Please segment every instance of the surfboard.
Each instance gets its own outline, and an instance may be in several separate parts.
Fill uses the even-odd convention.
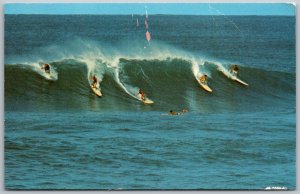
[[[200,84],[204,90],[208,92],[212,92],[212,90],[207,84],[201,83]]]
[[[94,87],[91,85],[90,85],[93,92],[99,97],[103,96],[102,95],[99,85],[98,83],[96,87]]]
[[[151,104],[155,103],[151,100],[147,98],[144,100],[143,101],[142,99],[143,103],[147,104]]]
[[[249,85],[245,82],[241,80],[235,75],[234,75],[228,71],[227,72],[224,70],[222,70],[222,73],[227,77],[233,80],[234,81],[235,81],[240,84],[246,86],[247,86]]]
[[[155,102],[151,100],[150,99],[146,98],[144,100],[141,98],[141,94],[138,94],[137,96],[139,100],[143,102],[145,104],[152,104]]]
[[[198,82],[202,88],[206,91],[211,93],[212,91],[212,90],[206,83],[202,83],[198,78],[197,80]]]
[[[243,85],[247,86],[249,85],[245,82],[241,80],[235,76],[234,75],[232,79],[237,82]]]
[[[50,73],[52,72],[45,72],[44,70],[43,75],[47,80],[53,81],[57,79],[53,74]]]

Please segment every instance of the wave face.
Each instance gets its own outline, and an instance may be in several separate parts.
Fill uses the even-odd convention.
[[[152,39],[149,44],[145,39],[145,26],[136,27],[136,19],[144,21],[142,16],[61,16],[5,15],[5,110],[39,110],[43,111],[54,110],[149,110],[160,111],[179,110],[185,108],[201,112],[228,111],[256,111],[279,108],[286,109],[294,109],[296,92],[295,85],[295,46],[294,27],[295,21],[293,17],[255,17],[193,16],[149,16],[149,29]],[[222,75],[221,69],[228,69],[230,65],[235,63],[240,65],[240,79],[248,83],[249,87],[244,87]],[[96,98],[89,86],[91,82],[90,78],[94,73],[101,80],[102,98]],[[44,78],[38,67],[44,63],[49,63],[53,69],[57,79],[52,81]],[[205,92],[199,85],[196,78],[205,73],[209,78],[209,85],[213,90],[212,94]],[[136,99],[136,94],[139,88],[144,90],[148,98],[154,101],[154,105],[146,106]]]
[[[223,67],[227,68],[227,64],[223,64],[205,61],[202,65],[194,64],[189,60],[181,58],[151,59],[139,59],[119,58],[117,63],[112,67],[107,67],[105,63],[99,61],[92,71],[87,64],[76,60],[65,60],[51,63],[51,66],[58,72],[58,81],[52,81],[47,80],[33,69],[33,65],[25,64],[9,65],[5,66],[5,93],[7,109],[20,110],[28,109],[39,110],[59,109],[57,110],[76,109],[117,110],[125,109],[130,110],[139,109],[165,111],[172,109],[176,110],[186,108],[191,110],[203,112],[218,111],[254,111],[280,107],[295,107],[295,74],[285,72],[269,71],[261,69],[245,67],[241,67],[239,77],[250,85],[247,87],[243,86],[226,77],[220,70]],[[95,73],[102,81],[101,86],[103,97],[98,99],[89,88],[89,77]],[[202,89],[196,80],[195,75],[200,75],[205,73],[209,76],[208,81],[209,86],[214,89],[212,94],[208,93]],[[146,106],[136,99],[135,95],[140,87],[143,89],[149,98],[156,102],[154,105]]]

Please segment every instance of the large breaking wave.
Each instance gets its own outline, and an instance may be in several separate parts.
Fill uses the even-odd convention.
[[[39,110],[71,110],[75,109],[86,110],[134,110],[138,109],[164,111],[186,108],[191,110],[203,112],[234,111],[251,110],[255,111],[295,106],[295,73],[282,72],[256,68],[241,64],[239,77],[248,83],[248,87],[242,86],[229,79],[221,73],[221,69],[228,69],[233,62],[210,58],[202,54],[197,54],[183,51],[161,43],[141,44],[134,42],[126,42],[115,49],[113,45],[108,46],[85,40],[78,39],[61,46],[50,46],[34,51],[31,55],[6,58],[5,73],[5,98],[7,110],[22,110],[26,109]],[[89,88],[90,78],[94,73],[100,78],[103,97],[97,99]],[[44,63],[50,63],[57,75],[57,80],[51,81],[44,78],[37,67]],[[214,91],[210,94],[204,91],[195,78],[204,73],[209,77],[208,83]],[[153,105],[145,105],[136,99],[135,95],[139,88],[143,89],[148,97],[154,101]]]

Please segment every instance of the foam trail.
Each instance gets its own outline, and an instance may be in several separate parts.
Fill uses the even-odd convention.
[[[220,71],[229,78],[233,76],[232,75],[229,71],[227,67],[226,69],[221,63],[217,62],[215,62],[216,65],[218,70]]]
[[[192,71],[197,81],[199,77],[204,74],[208,75],[208,77],[211,77],[210,72],[207,70],[203,68],[200,69],[199,64],[194,61],[192,61]],[[203,64],[200,65],[203,66]]]
[[[97,77],[98,81],[97,87],[99,87],[99,82],[100,82],[103,80],[104,72],[105,74],[104,68],[101,68],[101,63],[96,63],[99,62],[95,59],[90,59],[84,58],[80,60],[80,61],[86,64],[87,68],[87,79],[90,84],[92,83],[92,76],[95,75]]]
[[[199,70],[200,72],[198,64],[194,63],[192,65],[192,71],[194,75],[194,76],[197,80],[199,76]]]
[[[115,80],[118,84],[127,94],[136,99],[140,101],[142,101],[140,97],[139,98],[137,94],[140,88],[126,84],[123,84],[120,79],[119,72],[119,68],[121,67],[119,67],[115,69]],[[150,100],[150,99],[146,97],[146,99]],[[144,75],[146,76],[145,73]]]
[[[134,96],[135,91],[138,91],[138,88],[132,87],[130,88],[129,86],[130,90],[131,91],[127,90],[127,89],[124,85],[120,80],[119,76],[119,72],[117,68],[115,71],[115,79],[119,86],[129,95],[134,98],[138,100],[140,100],[135,94]]]

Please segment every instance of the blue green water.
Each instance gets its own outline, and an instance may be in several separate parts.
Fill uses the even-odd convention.
[[[144,16],[97,16],[5,15],[5,188],[10,189],[263,189],[269,186],[277,186],[295,189],[296,182],[295,163],[296,132],[295,17],[239,16],[180,16],[150,15],[148,22],[152,40],[147,44],[145,37]],[[245,87],[229,79],[221,73],[220,68],[227,68],[234,63],[239,64],[240,70],[239,77],[250,85]],[[44,78],[36,67],[44,63],[49,63],[58,76],[57,80],[50,81]],[[95,73],[101,80],[102,98],[96,97],[90,89],[89,77]],[[199,85],[195,77],[204,73],[208,75],[208,83],[214,93],[206,93]],[[154,105],[145,105],[133,97],[140,87],[150,99],[154,101]],[[169,110],[180,111],[187,108],[190,112],[177,116],[167,116]],[[138,18],[140,26],[135,25]]]

